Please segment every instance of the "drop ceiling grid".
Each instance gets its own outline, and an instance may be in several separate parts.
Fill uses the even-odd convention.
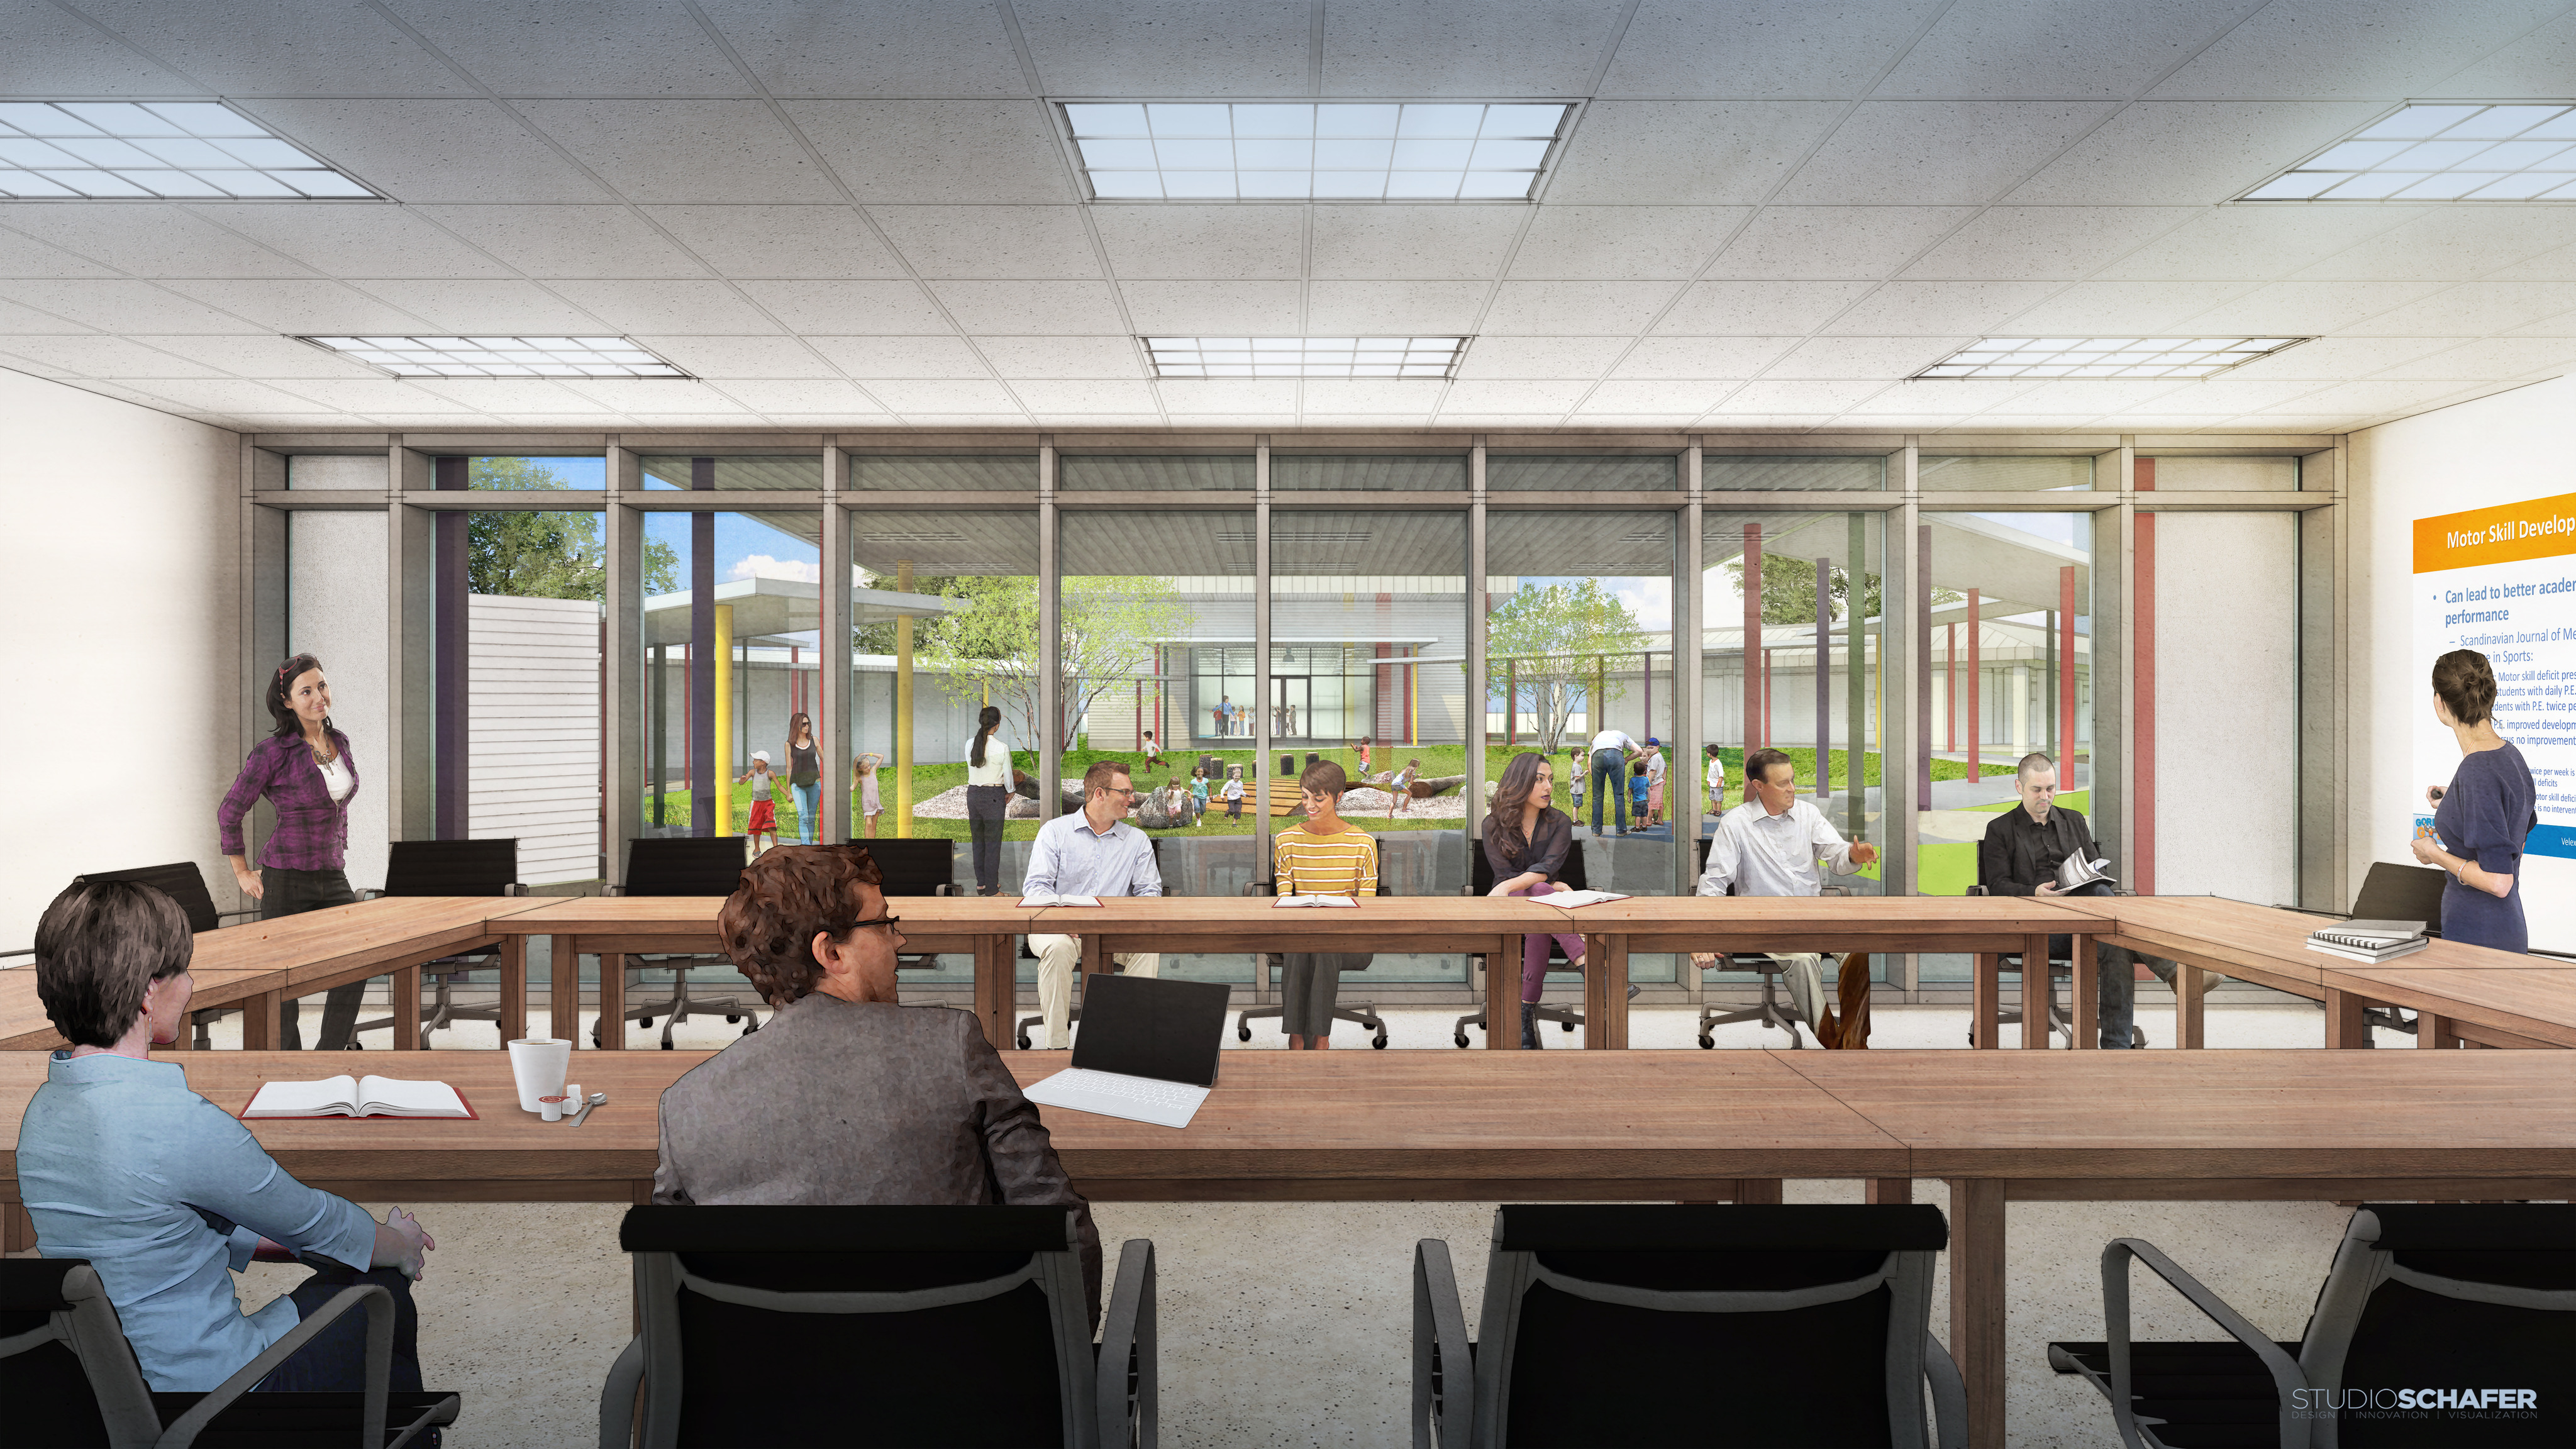
[[[2008,0],[1824,14],[1784,3],[1732,7],[1727,27],[1667,0],[1300,7],[1274,27],[1255,7],[925,7],[880,22],[844,64],[818,68],[775,7],[725,0],[619,7],[619,27],[545,24],[522,6],[407,0],[337,9],[88,1],[14,10],[0,38],[69,98],[227,99],[393,195],[395,205],[57,204],[0,206],[0,363],[231,427],[534,426],[939,426],[972,418],[1046,427],[1391,423],[1502,427],[2095,427],[2186,417],[2211,430],[2362,425],[2563,372],[2576,353],[2576,207],[2276,209],[2220,205],[2227,187],[2410,97],[2492,95],[2537,83],[2519,48],[2569,45],[2576,8],[2554,2],[2398,15],[2374,30],[2322,1],[2177,3],[2122,22]],[[1044,98],[1048,97],[1566,98],[1582,110],[1535,206],[1081,206]],[[1932,352],[2016,327],[2056,335],[2183,335],[2223,325],[2326,337],[2228,377],[2269,390],[2009,391],[1901,381]],[[630,333],[701,376],[700,384],[439,386],[392,382],[276,336],[283,331],[576,329]],[[1476,334],[1455,384],[1253,391],[1147,378],[1133,335],[1170,330]],[[1732,170],[1692,158],[1714,134],[1747,138]]]

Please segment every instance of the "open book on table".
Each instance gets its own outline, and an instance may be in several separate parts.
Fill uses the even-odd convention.
[[[1359,902],[1352,897],[1326,894],[1291,894],[1275,897],[1273,901],[1273,908],[1356,908]]]
[[[343,1075],[315,1081],[273,1081],[264,1083],[241,1115],[244,1119],[383,1116],[413,1118],[476,1118],[475,1114],[453,1087],[443,1082]]]
[[[1568,909],[1631,898],[1627,894],[1607,891],[1585,889],[1553,892],[1543,896],[1527,897],[1536,903]]]
[[[1102,904],[1098,897],[1089,895],[1058,895],[1046,893],[1025,894],[1018,903],[1024,907],[1097,907]]]

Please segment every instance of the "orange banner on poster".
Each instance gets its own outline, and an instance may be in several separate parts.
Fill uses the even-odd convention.
[[[2418,574],[2576,553],[2576,493],[2420,519],[2414,522],[2413,571]]]

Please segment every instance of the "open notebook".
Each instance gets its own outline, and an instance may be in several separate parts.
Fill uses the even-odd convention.
[[[264,1083],[241,1115],[244,1119],[383,1116],[413,1118],[477,1118],[456,1090],[444,1082],[343,1075],[315,1081]]]

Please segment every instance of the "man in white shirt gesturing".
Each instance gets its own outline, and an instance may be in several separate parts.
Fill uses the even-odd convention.
[[[1079,814],[1058,816],[1041,827],[1033,843],[1023,880],[1024,895],[1162,896],[1163,889],[1149,836],[1122,820],[1135,797],[1127,765],[1105,760],[1091,766],[1084,776],[1085,806]],[[1068,1048],[1073,974],[1080,954],[1080,936],[1065,934],[1030,934],[1029,947],[1039,958],[1038,993],[1048,1049]],[[1159,953],[1118,953],[1114,959],[1129,975],[1159,976]]]
[[[1750,896],[1813,896],[1821,894],[1820,860],[1837,875],[1849,875],[1879,859],[1878,848],[1866,842],[1846,843],[1820,809],[1798,795],[1794,762],[1782,751],[1767,748],[1751,751],[1746,760],[1747,802],[1722,816],[1712,838],[1706,867],[1695,892],[1701,896],[1724,896],[1732,883],[1738,894]],[[1822,955],[1811,953],[1774,953],[1797,1010],[1812,1028],[1822,1020]],[[1714,953],[1693,953],[1694,969],[1711,969],[1718,963]]]

